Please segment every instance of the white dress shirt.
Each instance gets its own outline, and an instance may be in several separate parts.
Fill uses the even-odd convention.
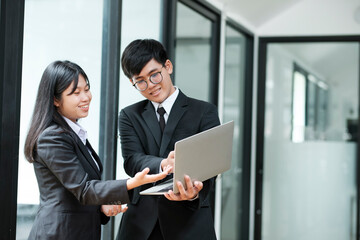
[[[173,105],[176,100],[179,93],[179,90],[176,86],[175,88],[175,92],[171,94],[168,98],[164,100],[165,101],[161,103],[153,102],[152,100],[153,107],[154,105],[156,115],[159,122],[160,115],[157,113],[156,109],[157,110],[160,105],[160,107],[162,106],[165,110],[166,111],[164,115],[165,123],[166,124],[171,110]]]

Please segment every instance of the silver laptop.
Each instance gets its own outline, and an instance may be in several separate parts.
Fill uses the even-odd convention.
[[[181,140],[175,143],[175,162],[173,178],[140,192],[141,195],[161,195],[165,193],[169,190],[173,190],[175,194],[179,192],[176,183],[178,181],[182,182],[185,188],[184,179],[184,175],[188,175],[193,180],[204,181],[221,173],[231,168],[233,134],[234,128],[234,121],[230,121],[230,122],[220,125],[202,132]]]

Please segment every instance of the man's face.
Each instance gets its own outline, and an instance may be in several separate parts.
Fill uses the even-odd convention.
[[[170,75],[173,70],[173,66],[170,60],[166,60],[164,66],[160,63],[153,59],[146,64],[138,75],[134,75],[130,81],[134,84],[140,81],[145,80],[147,84],[147,88],[143,91],[139,91],[143,96],[149,100],[154,102],[161,103],[169,97],[175,90],[171,80]],[[163,80],[159,83],[155,84],[149,80],[150,76],[158,74],[160,72]]]

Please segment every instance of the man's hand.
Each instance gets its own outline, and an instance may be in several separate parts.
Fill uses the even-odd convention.
[[[178,190],[179,188],[179,193],[175,194],[172,190],[170,190],[166,193],[164,195],[168,200],[175,201],[193,200],[196,199],[196,198],[203,187],[203,183],[199,181],[194,181],[194,184],[192,181],[190,177],[186,175],[185,176],[184,178],[186,186],[186,190],[180,181],[177,182]]]
[[[168,157],[167,158],[162,160],[161,163],[161,168],[163,172],[164,170],[167,166],[173,167],[172,168],[174,167],[175,159],[175,153],[176,152],[172,151],[168,154]]]
[[[150,170],[148,167],[143,170],[143,171],[136,173],[136,174],[133,178],[129,178],[127,181],[127,189],[129,190],[145,184],[155,182],[160,180],[164,178],[169,174],[172,169],[172,167],[165,167],[165,168],[162,173],[148,175],[148,174]]]
[[[111,217],[111,216],[115,216],[119,213],[124,212],[128,209],[127,205],[102,205],[101,208],[101,212],[103,212],[106,216]]]

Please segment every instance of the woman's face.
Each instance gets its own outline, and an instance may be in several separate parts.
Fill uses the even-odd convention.
[[[74,81],[61,95],[61,100],[54,99],[54,105],[58,108],[58,112],[62,115],[74,122],[76,122],[77,119],[87,117],[92,96],[89,87],[86,82],[83,76],[79,75],[78,85],[75,91],[70,95],[73,89]]]

